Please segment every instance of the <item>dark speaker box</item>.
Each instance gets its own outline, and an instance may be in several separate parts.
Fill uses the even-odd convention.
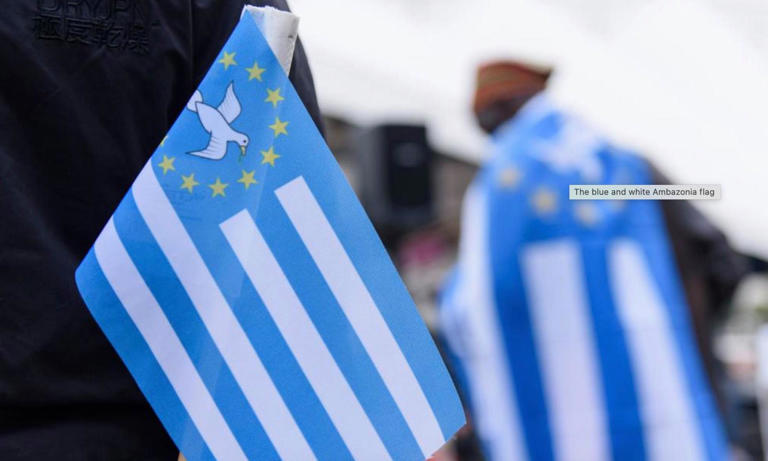
[[[426,223],[433,218],[432,179],[432,166],[434,154],[427,141],[427,134],[425,126],[415,125],[388,124],[362,129],[357,146],[358,162],[357,180],[363,205],[376,226],[386,228],[393,231],[407,231]]]

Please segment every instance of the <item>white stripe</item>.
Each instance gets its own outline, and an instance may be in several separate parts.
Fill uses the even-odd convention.
[[[640,411],[643,419],[645,441],[650,459],[659,461],[676,460],[703,460],[704,456],[697,428],[697,419],[693,411],[691,399],[687,391],[682,363],[667,312],[640,248],[635,242],[623,238],[610,246],[609,258],[612,288],[616,301],[620,319],[626,332],[639,398]]]
[[[465,322],[463,329],[466,333],[465,349],[460,343],[453,348],[463,352],[472,399],[474,421],[480,436],[490,449],[491,459],[499,461],[515,461],[527,459],[515,393],[513,377],[508,361],[493,295],[488,236],[488,212],[485,194],[474,185],[466,194],[462,215],[462,237],[460,245],[459,267],[460,283],[455,306]]]
[[[246,460],[246,457],[203,382],[190,358],[161,308],[133,263],[119,238],[111,218],[94,245],[95,256],[107,280],[149,347],[151,351],[188,413],[193,423],[216,459],[237,460]]]
[[[354,458],[360,460],[391,460],[387,450],[312,321],[253,220],[247,211],[243,210],[222,223],[220,227],[249,278],[260,296],[309,381]]]
[[[585,460],[596,461],[608,459],[610,447],[606,427],[606,414],[601,392],[601,382],[589,306],[585,291],[581,254],[576,242],[569,239],[529,245],[522,250],[521,265],[539,360],[542,371],[556,459],[570,461]]]
[[[303,178],[299,177],[277,189],[276,193],[283,207],[373,362],[402,414],[425,456],[429,456],[444,443],[443,434],[422,389],[394,337],[340,241]]]
[[[139,175],[132,189],[136,204],[146,223],[185,289],[222,355],[280,457],[284,459],[314,460],[315,456],[233,312],[156,178],[149,163]]]

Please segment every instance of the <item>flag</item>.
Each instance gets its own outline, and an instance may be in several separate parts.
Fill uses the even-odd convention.
[[[613,146],[577,119],[559,110],[543,94],[530,101],[516,118],[501,127],[493,137],[492,154],[465,197],[459,263],[442,296],[440,318],[449,353],[469,398],[473,422],[490,460],[623,460],[689,461],[727,459],[723,426],[699,357],[691,321],[659,205],[653,201],[568,201],[569,183],[649,184],[649,167],[642,158]]]
[[[207,74],[102,231],[76,273],[76,283],[90,311],[127,366],[174,441],[188,460],[325,460],[417,460],[433,454],[465,421],[452,383],[427,330],[358,201],[252,17],[244,15]]]

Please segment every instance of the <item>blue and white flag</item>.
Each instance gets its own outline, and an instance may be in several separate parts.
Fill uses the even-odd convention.
[[[441,308],[443,335],[471,405],[473,423],[491,460],[621,460],[694,461],[727,459],[723,430],[699,357],[686,304],[658,203],[651,201],[568,201],[568,184],[649,184],[648,164],[634,154],[616,149],[582,123],[555,109],[543,95],[531,101],[516,118],[500,128],[493,140],[492,155],[465,197],[459,263],[445,291]]]
[[[452,383],[427,330],[351,188],[251,16],[245,14],[195,94],[134,183],[78,269],[76,282],[91,312],[127,366],[174,441],[189,460],[418,460],[433,454],[465,421]]]

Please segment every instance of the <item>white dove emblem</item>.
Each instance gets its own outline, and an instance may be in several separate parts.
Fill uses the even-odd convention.
[[[214,160],[221,160],[226,154],[228,142],[235,142],[241,149],[241,159],[245,154],[249,139],[247,135],[233,129],[230,124],[241,114],[241,107],[233,88],[233,83],[230,83],[226,91],[225,97],[218,107],[214,107],[203,102],[202,94],[196,90],[187,104],[187,109],[198,114],[199,119],[203,127],[210,135],[209,143],[204,150],[189,152],[189,154]]]

